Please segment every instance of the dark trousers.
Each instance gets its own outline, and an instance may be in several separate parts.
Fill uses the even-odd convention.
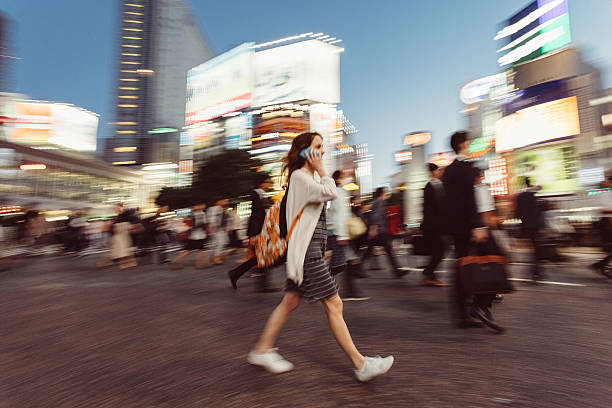
[[[439,265],[443,257],[446,250],[446,246],[444,238],[441,234],[437,233],[425,233],[425,239],[431,256],[430,261],[424,269],[423,273],[427,278],[432,280],[436,279],[435,272],[436,269]]]
[[[456,317],[461,320],[467,320],[467,315],[466,307],[468,304],[470,294],[465,292],[462,286],[460,277],[459,264],[458,260],[462,257],[467,256],[469,252],[469,248],[471,237],[471,232],[469,231],[466,233],[456,233],[452,236],[455,248],[455,256],[457,259],[453,282],[453,293],[454,297],[453,301],[455,310]],[[478,294],[473,296],[473,306],[478,307],[487,308],[491,307],[493,301],[496,295],[493,294]]]
[[[543,257],[543,248],[540,241],[539,232],[537,228],[527,228],[522,230],[522,237],[529,239],[532,245],[533,250],[532,257],[532,261],[531,272],[534,277],[540,275],[540,263]]]
[[[249,259],[230,271],[231,276],[237,281],[247,272],[253,268],[257,265],[257,261],[255,257]],[[269,287],[269,272],[268,268],[255,268],[255,272],[257,276],[255,283],[256,289],[261,291]]]
[[[387,233],[382,233],[373,239],[369,240],[367,249],[365,253],[362,258],[362,263],[370,257],[372,253],[374,246],[382,246],[386,253],[396,275],[399,273],[399,267],[396,259],[393,253],[389,237]]]

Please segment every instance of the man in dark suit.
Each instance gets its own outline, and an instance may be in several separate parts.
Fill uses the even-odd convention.
[[[421,224],[421,229],[431,257],[429,264],[424,269],[423,274],[426,278],[425,285],[439,287],[447,285],[436,277],[435,272],[443,257],[446,247],[443,234],[444,217],[446,204],[444,188],[441,181],[443,170],[433,163],[429,163],[428,168],[432,177],[424,189],[423,214],[423,220]]]
[[[455,255],[457,259],[468,255],[470,240],[478,243],[488,241],[488,232],[482,221],[477,209],[474,187],[475,171],[470,162],[466,161],[469,146],[468,133],[464,131],[457,131],[451,137],[451,146],[456,154],[456,159],[445,170],[442,180],[446,195],[447,209],[447,216],[445,220],[447,232],[451,235],[455,249]],[[470,318],[478,318],[488,325],[492,324],[500,328],[494,323],[490,308],[495,295],[473,295],[473,307],[468,315],[466,308],[466,301],[470,294],[464,292],[460,282],[459,264],[457,264],[453,281],[454,303],[458,327],[472,327],[480,324]]]
[[[532,245],[533,251],[533,261],[531,271],[533,281],[541,280],[540,267],[539,263],[542,256],[542,249],[540,243],[540,231],[543,226],[544,221],[539,202],[535,194],[538,188],[534,188],[529,177],[525,177],[525,183],[526,189],[517,195],[516,202],[516,215],[521,221],[520,233],[522,238],[529,239]]]
[[[251,214],[248,222],[247,233],[250,248],[254,246],[254,237],[261,232],[266,214],[266,210],[272,206],[272,200],[265,196],[265,192],[269,190],[273,185],[273,181],[269,175],[262,173],[259,178],[258,188],[252,191],[250,196],[251,200]],[[257,260],[253,257],[228,273],[233,288],[237,290],[237,281],[241,276],[257,264]],[[269,287],[268,268],[264,269],[256,269],[256,286],[258,291],[263,292],[269,292],[276,291],[276,289]]]

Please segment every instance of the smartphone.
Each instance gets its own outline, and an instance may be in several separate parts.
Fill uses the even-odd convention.
[[[311,152],[311,148],[309,147],[305,149],[303,149],[300,153],[300,157],[301,157],[305,159],[307,158],[306,154],[310,154]],[[319,152],[314,152],[315,154],[315,156],[319,156]]]

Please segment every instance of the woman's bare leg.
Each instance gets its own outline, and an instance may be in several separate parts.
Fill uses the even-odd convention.
[[[326,299],[322,301],[326,312],[330,328],[337,342],[351,361],[357,371],[361,369],[364,361],[364,356],[359,352],[354,344],[347,326],[343,317],[343,302],[337,294],[332,297]]]
[[[190,250],[184,250],[172,263],[173,267],[182,267],[182,263],[183,259],[187,257],[192,251]]]
[[[210,265],[210,260],[208,256],[208,252],[204,250],[202,250],[197,252],[196,257],[196,267],[199,268],[208,268]]]
[[[274,345],[282,328],[283,327],[292,311],[296,309],[299,305],[302,297],[296,292],[287,292],[278,306],[274,310],[268,319],[262,334],[254,349],[255,353],[263,354],[269,351]]]

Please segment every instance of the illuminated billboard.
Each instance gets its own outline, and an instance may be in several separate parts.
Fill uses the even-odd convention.
[[[339,52],[343,49],[317,40],[309,40],[261,51],[255,54],[255,74],[256,80],[254,92],[253,103],[256,107],[289,102],[304,100],[333,104],[340,102],[339,70],[340,64]]]
[[[532,151],[518,152],[510,157],[512,173],[514,176],[514,187],[517,191],[522,186],[518,184],[523,177],[530,177],[533,184],[540,187],[540,194],[554,194],[571,193],[575,191],[579,188],[578,177],[578,163],[574,148],[570,146],[556,146]]]
[[[253,72],[253,62],[254,50],[251,43],[245,43],[190,70],[187,79],[186,125],[205,121],[251,106],[252,101],[254,81]]]
[[[499,66],[516,65],[533,60],[547,53],[563,47],[571,42],[570,26],[567,0],[535,0],[510,18],[502,23],[500,29],[493,39],[505,43],[497,52],[502,54],[498,59]]]
[[[23,102],[17,101],[14,105],[13,120],[12,127],[9,133],[9,140],[13,142],[27,144],[42,147],[55,147],[66,148],[79,151],[96,151],[98,115],[71,105],[57,103]]]
[[[547,141],[578,135],[580,131],[577,103],[575,96],[528,107],[520,110],[497,121],[496,126],[496,152],[503,152]]]

